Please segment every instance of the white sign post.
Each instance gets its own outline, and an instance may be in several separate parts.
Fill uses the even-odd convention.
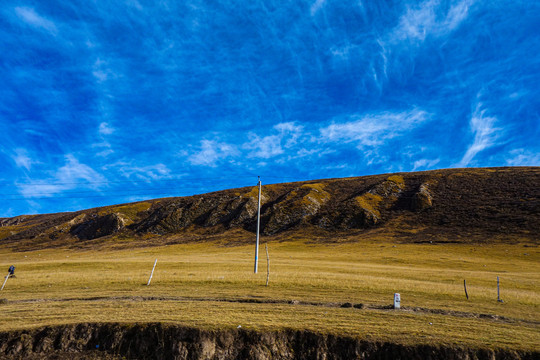
[[[401,298],[400,300],[400,295],[399,293],[395,293],[394,296],[394,309],[400,309],[400,304]]]

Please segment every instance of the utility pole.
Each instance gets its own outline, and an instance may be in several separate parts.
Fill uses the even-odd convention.
[[[259,240],[260,220],[260,215],[261,195],[261,187],[262,187],[261,183],[260,176],[258,176],[258,205],[257,218],[256,239],[255,260],[254,269],[254,273],[257,274],[258,268],[258,264],[259,244]]]
[[[148,281],[147,286],[149,286],[153,276],[154,272],[157,262],[157,258],[156,257],[150,277]]]
[[[9,277],[9,273],[5,278],[5,280],[0,290],[3,290],[7,281]]]

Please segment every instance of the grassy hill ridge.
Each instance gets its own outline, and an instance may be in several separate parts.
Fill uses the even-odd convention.
[[[540,167],[510,167],[506,168],[453,169],[391,174],[267,185],[262,189],[261,229],[263,234],[281,239],[302,235],[319,240],[329,240],[383,236],[405,241],[425,242],[432,241],[468,242],[483,241],[538,241],[540,237]],[[130,241],[146,244],[193,241],[223,235],[232,242],[241,242],[252,235],[255,230],[257,207],[257,187],[248,187],[186,197],[158,199],[66,213],[22,216],[0,219],[0,244],[9,247],[33,249],[54,246],[78,246],[82,244]]]

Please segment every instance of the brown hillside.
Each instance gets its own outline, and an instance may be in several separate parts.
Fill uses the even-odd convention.
[[[279,239],[300,237],[331,241],[367,238],[391,237],[398,241],[453,241],[457,242],[484,241],[531,241],[537,243],[540,238],[540,166],[511,168],[453,169],[288,183],[262,186],[261,233]],[[167,241],[190,241],[218,237],[231,242],[244,240],[251,237],[255,229],[257,208],[257,187],[235,189],[188,197],[170,198],[98,208],[69,213],[23,216],[0,219],[0,244],[21,249],[30,249],[55,246],[83,246],[87,244],[120,243],[152,244]]]

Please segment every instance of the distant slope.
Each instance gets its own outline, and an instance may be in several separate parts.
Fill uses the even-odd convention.
[[[393,238],[399,241],[453,241],[457,242],[484,241],[540,241],[540,167],[513,167],[511,168],[453,169],[288,183],[263,186],[262,196],[261,227],[263,235],[273,235],[280,239],[295,237],[320,240]],[[137,241],[142,244],[162,243],[164,239],[168,241],[190,241],[213,237],[242,241],[255,230],[257,207],[257,187],[226,190],[197,196],[161,199],[92,209],[69,213],[23,216],[0,219],[0,245],[27,249],[55,246],[79,246],[90,243],[121,242]]]

